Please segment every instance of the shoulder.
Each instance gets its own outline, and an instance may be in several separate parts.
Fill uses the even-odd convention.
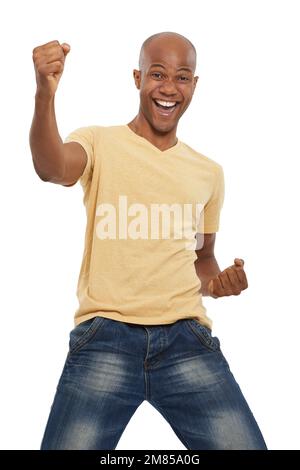
[[[212,171],[218,174],[222,173],[223,172],[223,168],[221,164],[219,162],[212,158],[205,155],[197,150],[196,150],[187,144],[185,142],[181,141],[182,147],[185,151],[188,154],[195,159],[202,163],[208,168]]]
[[[122,135],[124,126],[120,125],[92,125],[94,126],[89,126],[90,131],[92,132],[96,140],[106,139],[111,140],[109,139],[114,139]]]

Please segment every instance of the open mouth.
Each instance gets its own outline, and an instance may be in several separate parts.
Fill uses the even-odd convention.
[[[153,100],[153,101],[157,110],[159,113],[159,114],[167,116],[171,115],[177,106],[179,102],[175,102],[175,104],[166,106],[162,105],[161,103],[154,99]]]

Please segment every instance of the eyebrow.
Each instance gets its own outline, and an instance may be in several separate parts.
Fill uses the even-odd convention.
[[[180,67],[176,70],[178,71],[181,70],[185,70],[191,72],[192,72],[192,69],[188,67],[184,66]],[[151,64],[150,68],[155,66],[165,68],[164,65],[158,63],[154,63],[152,64]]]

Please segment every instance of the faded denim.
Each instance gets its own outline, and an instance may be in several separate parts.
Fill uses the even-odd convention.
[[[141,403],[146,400],[156,408],[169,424],[186,449],[201,450],[268,450],[263,436],[221,349],[219,337],[213,336],[212,331],[194,319],[183,319],[169,325],[137,325],[97,316],[76,326],[70,333],[69,350],[57,388],[41,445],[41,450],[51,449],[114,450],[130,419]]]

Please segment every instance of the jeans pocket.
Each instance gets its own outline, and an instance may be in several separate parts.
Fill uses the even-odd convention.
[[[96,316],[80,323],[70,332],[69,339],[69,355],[73,354],[81,349],[85,345],[89,342],[96,333],[100,327],[104,323],[105,317]]]
[[[220,342],[218,337],[216,336],[212,336],[212,331],[207,327],[203,325],[198,321],[194,319],[189,319],[186,323],[189,330],[190,331],[194,334],[201,343],[203,345],[209,350],[212,351],[220,351]]]

